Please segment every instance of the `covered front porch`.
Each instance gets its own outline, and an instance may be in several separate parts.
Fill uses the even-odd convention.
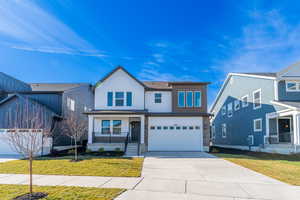
[[[288,109],[286,110],[266,114],[266,132],[265,139],[264,144],[265,142],[265,148],[273,149],[273,153],[295,153],[300,151],[300,140],[299,142],[300,134],[300,111]]]
[[[100,151],[98,150],[107,151],[113,151],[118,150],[126,152],[129,147],[133,152],[134,151],[140,152],[144,146],[144,142],[145,138],[144,134],[145,124],[145,115],[143,114],[105,113],[107,114],[98,113],[96,114],[91,114],[87,117],[89,117],[88,142],[88,149],[95,151]]]

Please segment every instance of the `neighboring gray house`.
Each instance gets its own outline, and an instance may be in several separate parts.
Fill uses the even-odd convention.
[[[214,146],[227,147],[241,149],[249,149],[257,151],[284,153],[289,153],[300,152],[300,69],[299,64],[295,64],[277,73],[230,73],[223,85],[216,99],[211,108],[211,112],[215,116],[211,119],[212,133],[212,142]]]
[[[69,112],[75,112],[77,116],[81,118],[87,122],[87,117],[83,113],[93,108],[93,89],[90,84],[80,83],[61,84],[55,83],[40,83],[28,84],[14,78],[1,72],[0,73],[0,129],[10,128],[7,119],[7,113],[12,110],[17,106],[22,105],[26,102],[37,104],[42,107],[47,116],[48,122],[46,126],[57,127],[53,139],[53,146],[63,146],[71,144],[71,139],[63,135],[59,125],[65,117],[67,119]],[[10,151],[7,146],[4,148],[3,141],[0,141],[0,154],[9,154]],[[87,136],[83,139],[87,140]]]

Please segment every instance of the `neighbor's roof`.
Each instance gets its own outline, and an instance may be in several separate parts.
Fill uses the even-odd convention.
[[[290,101],[272,101],[271,103],[282,106],[289,108],[293,108],[300,109],[300,102]]]
[[[267,72],[264,72],[260,73],[238,73],[240,74],[251,75],[262,76],[271,77],[275,77],[278,75],[275,73]]]
[[[68,90],[85,85],[90,85],[87,83],[32,83],[30,84],[33,91],[53,92],[62,92]]]
[[[172,89],[171,84],[170,86],[169,82],[159,81],[143,81],[144,85],[148,88],[153,89]]]

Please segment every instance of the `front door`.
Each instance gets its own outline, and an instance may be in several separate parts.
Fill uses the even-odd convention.
[[[141,125],[141,123],[137,121],[135,122],[136,121],[132,122],[131,123],[131,141],[135,142],[139,142],[140,135],[141,129],[140,131]]]
[[[291,119],[287,118],[283,119],[279,119],[278,121],[279,137],[279,142],[282,143],[290,143],[291,141]]]

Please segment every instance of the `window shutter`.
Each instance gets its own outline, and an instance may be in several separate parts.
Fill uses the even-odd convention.
[[[132,106],[132,92],[127,92],[126,95],[126,102],[127,106]]]
[[[113,93],[112,92],[108,92],[107,95],[107,106],[113,106]]]

